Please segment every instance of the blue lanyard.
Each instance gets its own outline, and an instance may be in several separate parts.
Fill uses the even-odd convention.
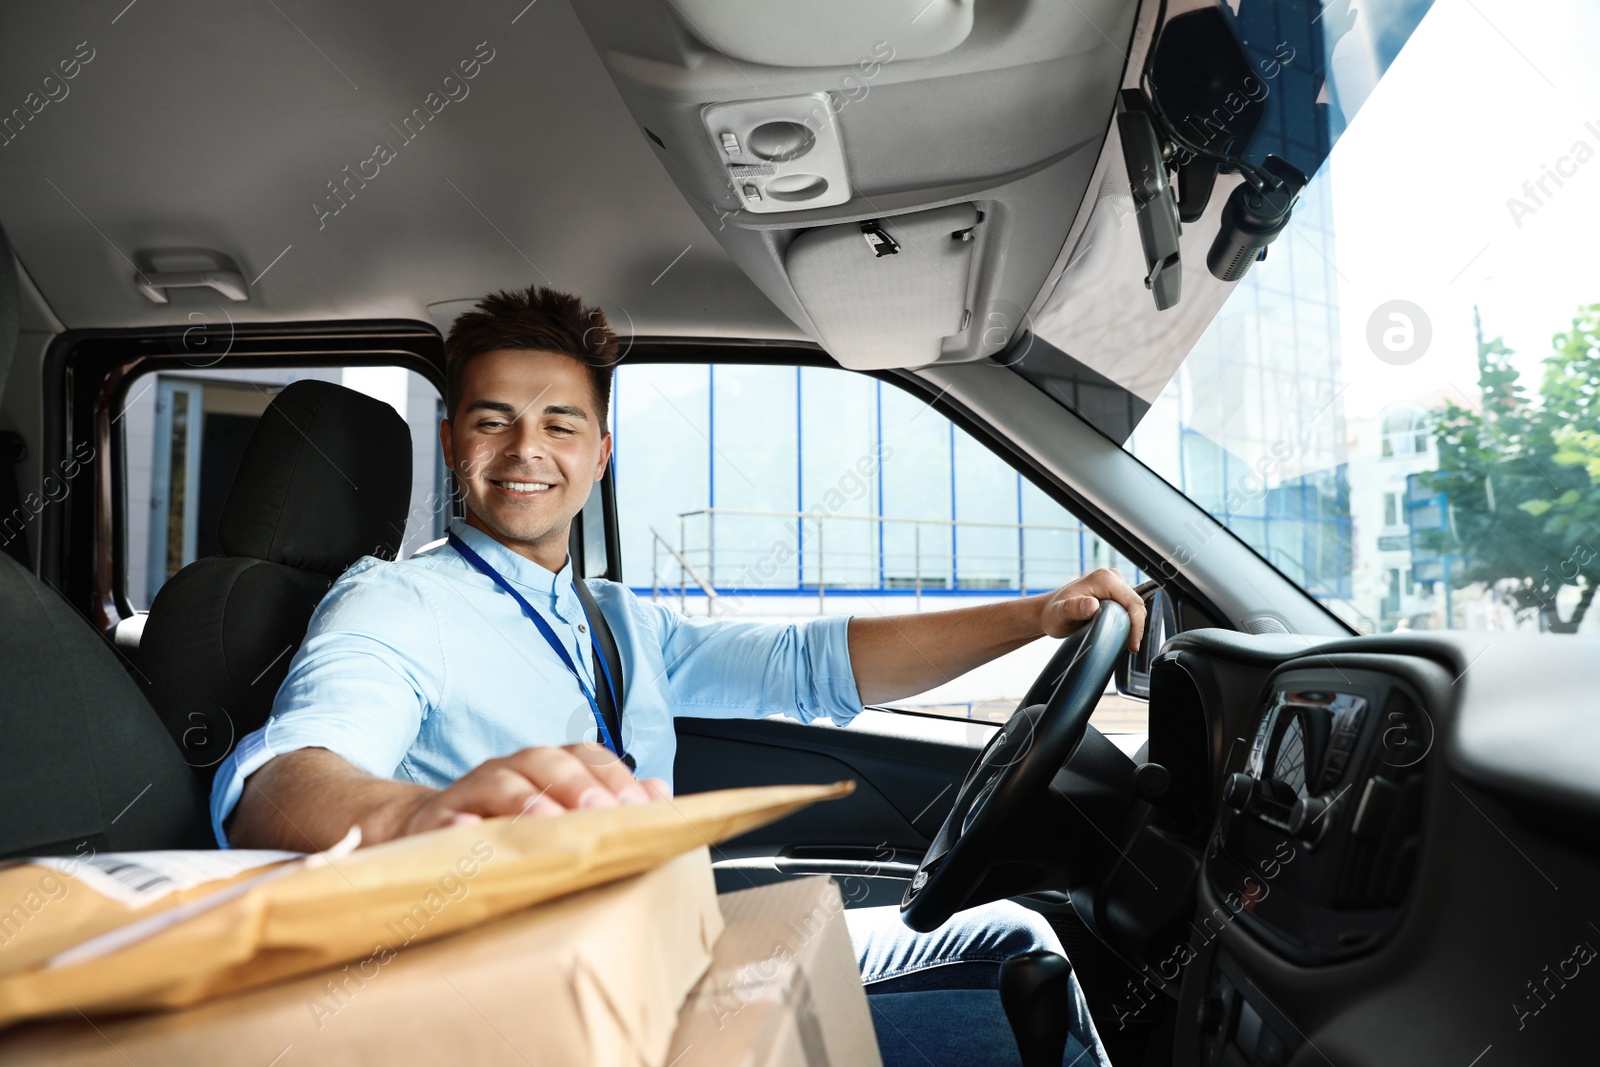
[[[597,699],[591,692],[568,652],[549,624],[499,572],[461,539],[453,530],[446,534],[450,545],[465,559],[511,595],[573,676],[590,706],[601,738],[605,746],[621,759],[628,759],[618,739],[613,738],[598,705]],[[616,698],[616,690],[605,656],[601,653],[595,633],[594,621],[584,608],[585,617],[589,624],[589,635],[620,722],[621,708]]]

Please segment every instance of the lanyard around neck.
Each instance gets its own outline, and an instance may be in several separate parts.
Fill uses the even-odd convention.
[[[452,530],[446,535],[450,544],[463,558],[513,597],[572,675],[590,706],[601,738],[606,747],[626,762],[628,757],[621,745],[620,736],[613,738],[595,696],[590,690],[567,650],[550,625],[512,585],[509,581]],[[616,689],[604,656],[601,652],[595,632],[596,626],[585,609],[590,639],[615,708],[620,729],[621,706],[616,697]]]

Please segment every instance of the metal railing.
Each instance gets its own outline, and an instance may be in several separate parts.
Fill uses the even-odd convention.
[[[961,590],[977,595],[1028,595],[1030,572],[1041,589],[1052,588],[1097,566],[1122,562],[1112,549],[1084,527],[889,516],[719,508],[703,508],[680,513],[677,545],[652,525],[652,597],[677,589],[681,609],[686,609],[690,587],[707,597],[707,614],[716,614],[720,589],[758,590],[775,588],[767,584],[775,570],[790,570],[796,584],[776,587],[816,595],[819,614],[824,613],[828,589],[858,592],[913,592],[919,611],[924,592]],[[718,518],[786,521],[789,538],[767,548],[756,547],[749,538],[718,546]],[[1003,553],[974,546],[954,550],[959,530],[1010,532],[1016,539]],[[1072,539],[1074,551],[1066,554],[1028,553],[1029,535],[1055,535]],[[848,539],[863,547],[846,547],[826,537],[826,528],[833,523],[869,524],[874,528]],[[703,520],[699,544],[690,545],[694,520]],[[741,566],[737,580],[728,583],[729,566]],[[677,575],[663,574],[663,550],[666,570],[677,567]],[[890,541],[908,541],[909,546],[891,547]]]
[[[708,614],[715,615],[715,601],[719,595],[716,589],[700,576],[677,547],[673,546],[656,527],[651,526],[652,542],[652,600],[660,599],[660,551],[663,547],[679,565],[679,579],[680,611],[686,610],[688,582],[692,581],[708,597]]]

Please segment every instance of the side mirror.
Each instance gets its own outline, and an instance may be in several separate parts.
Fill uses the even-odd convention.
[[[1177,632],[1176,614],[1172,598],[1162,587],[1155,586],[1147,591],[1142,590],[1147,612],[1146,629],[1138,651],[1125,653],[1120,659],[1114,673],[1116,690],[1120,695],[1148,701],[1150,693],[1150,666],[1159,654],[1166,641]]]

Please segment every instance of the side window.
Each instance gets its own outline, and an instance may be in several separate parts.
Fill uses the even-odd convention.
[[[1143,576],[1069,513],[978,441],[911,394],[883,381],[841,370],[792,366],[635,364],[618,368],[612,412],[623,578],[638,595],[660,599],[689,614],[777,621],[831,614],[870,616],[941,610],[1048,591],[1100,566],[1118,566],[1133,583]],[[897,709],[994,722],[1004,722],[1053,651],[1055,642],[1041,641],[895,705]],[[1093,720],[1102,731],[1138,734],[1146,729],[1146,705],[1110,693]]]
[[[295,380],[310,378],[338,383],[390,403],[410,424],[413,451],[411,504],[401,552],[402,558],[442,534],[449,517],[449,501],[437,435],[442,400],[433,384],[408,369],[391,366],[217,369],[154,373],[130,382],[122,414],[123,465],[126,595],[133,608],[146,611],[163,583],[193,560],[222,552],[216,535],[221,509],[253,429],[278,391]]]

